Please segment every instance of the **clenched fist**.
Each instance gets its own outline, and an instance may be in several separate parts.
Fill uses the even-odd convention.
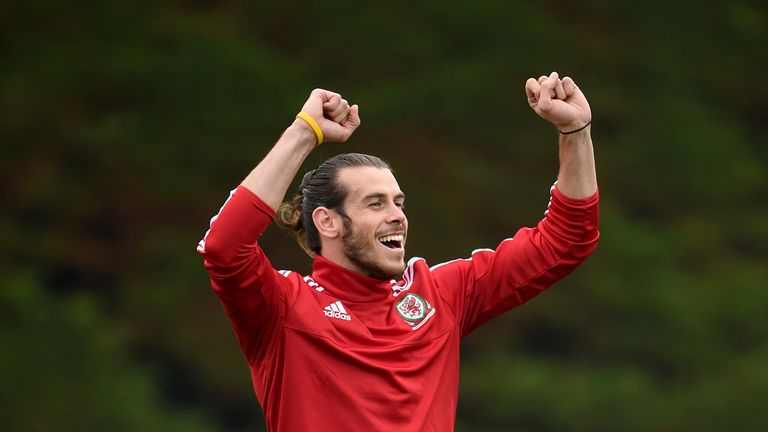
[[[325,142],[345,142],[360,124],[359,109],[358,105],[354,105],[350,106],[347,100],[343,99],[340,94],[322,89],[316,89],[311,92],[310,96],[301,110],[312,116],[322,130]],[[306,123],[305,127],[310,127]]]
[[[527,81],[525,87],[528,102],[532,109],[541,117],[555,125],[560,132],[570,132],[583,127],[591,121],[591,111],[585,96],[570,77],[566,77],[561,80],[556,72],[552,72],[549,76],[542,76],[537,80],[531,77]]]

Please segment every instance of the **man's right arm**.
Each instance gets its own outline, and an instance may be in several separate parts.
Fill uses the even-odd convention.
[[[280,204],[291,181],[307,156],[317,144],[316,133],[304,119],[296,119],[283,134],[269,153],[230,195],[218,214],[211,219],[210,228],[198,245],[198,252],[203,255],[205,268],[209,272],[212,287],[221,300],[234,326],[244,350],[249,357],[258,345],[259,332],[255,332],[266,318],[275,315],[282,295],[279,284],[282,279],[272,267],[257,242],[274,217],[275,211]],[[336,142],[346,141],[360,123],[357,106],[350,107],[338,94],[322,90],[314,90],[302,109],[316,121],[327,141]]]

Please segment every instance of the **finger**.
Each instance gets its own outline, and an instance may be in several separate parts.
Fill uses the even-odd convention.
[[[339,109],[344,112],[344,116],[346,119],[346,113],[349,111],[350,107],[350,106],[347,100],[342,98],[339,104]]]
[[[563,86],[562,80],[558,79],[557,78],[556,83],[554,89],[557,99],[561,100],[565,100],[566,98],[566,93]]]
[[[302,111],[307,112],[315,118],[319,119],[323,117],[323,104],[331,99],[335,93],[324,89],[316,88],[311,92],[309,97],[302,107]]]
[[[552,99],[555,95],[554,87],[555,87],[557,80],[556,76],[551,75],[541,83],[541,90],[539,96],[537,107],[542,111],[546,111],[550,109],[552,105]]]
[[[337,93],[330,91],[324,89],[316,88],[311,93],[312,96],[319,97],[323,103],[325,103],[331,100],[334,96],[338,96],[340,99],[340,95]]]
[[[541,88],[540,84],[537,80],[533,78],[529,78],[526,82],[525,87],[526,94],[528,102],[531,107],[535,107],[538,101]]]
[[[557,72],[553,71],[547,78],[548,80],[552,80],[553,83],[552,92],[553,97],[556,97],[557,95],[556,89],[559,82],[560,81],[559,76]]]
[[[327,113],[327,117],[338,123],[346,118],[350,108],[348,103],[345,99],[341,99],[339,103],[336,108]]]
[[[337,109],[341,100],[341,96],[333,92],[330,97],[327,101],[323,103],[323,109],[325,114],[332,112]]]
[[[576,85],[572,78],[568,77],[564,77],[562,81],[564,90],[566,94],[567,97],[569,97],[575,93],[576,89]]]
[[[347,118],[350,109],[351,108],[347,107],[346,108],[336,111],[333,115],[329,116],[333,121],[340,124],[343,121]]]
[[[539,77],[538,82],[540,84],[544,82],[548,77],[549,76],[543,75]]]

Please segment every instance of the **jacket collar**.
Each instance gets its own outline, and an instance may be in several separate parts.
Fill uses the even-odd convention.
[[[356,303],[367,303],[383,301],[392,296],[393,288],[397,282],[393,279],[376,279],[351,270],[341,266],[319,255],[315,255],[313,266],[312,278],[334,297],[343,300]]]

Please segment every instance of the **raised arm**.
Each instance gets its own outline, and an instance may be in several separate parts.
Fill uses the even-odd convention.
[[[525,87],[529,105],[537,114],[557,127],[560,132],[559,147],[560,167],[557,186],[559,191],[569,198],[579,199],[592,196],[597,190],[597,185],[593,147],[590,132],[591,126],[591,111],[585,96],[570,77],[566,77],[561,80],[555,71],[548,76],[542,76],[537,80],[533,78],[528,79]]]
[[[303,162],[309,154],[318,144],[318,138],[314,130],[306,120],[297,117],[283,134],[269,153],[251,172],[243,181],[242,185],[251,191],[275,211],[280,205],[291,182]],[[325,142],[345,142],[360,124],[358,105],[350,105],[339,94],[321,89],[314,89],[301,110],[316,121],[322,133]]]
[[[360,119],[357,105],[350,106],[339,94],[321,89],[314,89],[302,108],[302,118],[297,117],[282,135],[269,153],[251,172],[240,185],[253,193],[261,204],[256,206],[267,219],[258,221],[252,220],[246,227],[240,223],[241,212],[236,210],[239,206],[225,205],[211,221],[211,226],[198,246],[198,251],[206,256],[206,266],[213,271],[217,262],[222,267],[229,269],[234,265],[241,265],[243,261],[236,258],[247,254],[271,221],[283,198],[290,183],[308,154],[318,145],[322,136],[324,142],[345,142],[360,124]]]
[[[196,249],[203,256],[206,269],[209,273],[212,287],[221,300],[237,334],[242,347],[249,361],[257,359],[269,333],[264,326],[275,322],[281,315],[287,295],[285,279],[278,275],[257,243],[263,232],[271,222],[288,186],[305,158],[318,143],[320,134],[328,141],[346,141],[360,123],[357,105],[350,106],[339,94],[317,89],[313,91],[302,109],[310,119],[297,118],[283,134],[270,152],[245,179],[237,190],[233,191],[217,215],[212,218],[210,227]],[[317,135],[309,122],[316,123],[320,130]]]
[[[570,78],[560,79],[554,71],[550,76],[529,79],[525,86],[529,104],[536,113],[556,126],[560,132],[560,167],[557,186],[551,190],[550,201],[544,218],[534,227],[520,229],[511,237],[502,241],[495,249],[477,249],[470,258],[436,265],[431,268],[433,277],[441,287],[441,292],[461,315],[462,334],[466,335],[478,326],[498,315],[529,300],[570,273],[594,251],[599,237],[598,226],[598,195],[592,144],[589,133],[591,113],[585,97]]]

